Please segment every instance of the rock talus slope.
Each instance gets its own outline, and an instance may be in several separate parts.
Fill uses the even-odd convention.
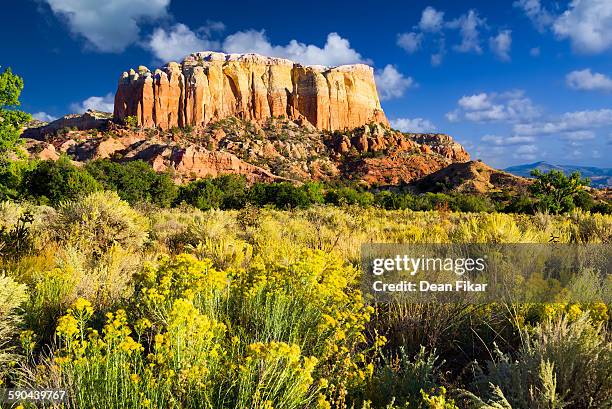
[[[388,123],[380,105],[372,68],[364,64],[347,65],[335,67],[304,66],[285,59],[266,57],[255,54],[227,54],[211,52],[199,52],[186,57],[181,64],[171,62],[153,72],[143,66],[122,74],[115,97],[114,120],[122,120],[129,116],[135,116],[140,126],[167,129],[175,127],[201,126],[232,116],[248,120],[262,120],[267,118],[284,116],[291,120],[306,120],[320,130],[337,130],[352,129],[371,122]]]

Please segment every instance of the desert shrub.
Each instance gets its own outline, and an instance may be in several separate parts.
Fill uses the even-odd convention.
[[[26,212],[20,216],[16,224],[10,229],[3,226],[0,227],[0,258],[18,258],[32,251],[34,245],[34,241],[31,233],[30,226],[33,220],[33,215]]]
[[[6,379],[14,370],[16,361],[20,359],[16,353],[14,343],[20,320],[17,310],[26,299],[26,286],[18,283],[3,274],[0,274],[0,385],[5,385]]]
[[[516,213],[533,214],[536,207],[536,203],[534,199],[530,196],[526,194],[520,194],[511,198],[507,205],[502,208],[503,211],[509,213]]]
[[[107,190],[113,190],[124,200],[133,205],[142,202],[151,203],[163,207],[169,207],[174,201],[177,195],[178,188],[168,173],[158,173],[153,170],[150,165],[142,161],[134,161],[123,164],[117,163],[106,159],[89,162],[86,166],[86,170]]]
[[[79,168],[72,164],[68,157],[63,156],[56,161],[50,160],[39,162],[37,166],[26,174],[23,181],[24,185],[23,190],[28,196],[41,203],[50,203],[56,205],[68,200],[73,200],[100,189],[100,185],[86,170]]]
[[[612,221],[607,217],[597,214],[592,214],[576,210],[570,214],[570,219],[572,222],[569,231],[570,237],[570,241],[580,243],[610,243],[612,240]]]
[[[422,400],[421,390],[429,391],[439,385],[440,379],[440,365],[442,364],[434,352],[427,353],[423,346],[412,359],[403,348],[399,348],[397,355],[385,357],[366,389],[366,396],[369,401],[376,402],[378,407],[388,403],[393,399],[393,404],[404,405],[411,407],[418,407]]]
[[[452,231],[452,242],[463,243],[518,243],[545,242],[549,240],[549,237],[544,236],[543,233],[532,226],[525,226],[518,224],[516,219],[509,215],[497,213],[483,214],[461,220]]]
[[[454,203],[453,210],[457,210],[463,212],[491,212],[495,210],[494,206],[488,198],[484,196],[459,194],[454,197]]]
[[[590,211],[595,205],[595,202],[591,194],[585,190],[580,190],[573,196],[573,201],[576,207],[586,211]]]
[[[101,255],[110,249],[115,243],[125,248],[138,249],[144,244],[148,234],[148,221],[125,202],[121,200],[116,192],[102,191],[93,193],[77,201],[67,202],[60,206],[52,224],[56,239],[76,246],[82,250],[95,255]]]
[[[128,116],[123,119],[124,124],[130,128],[134,129],[138,127],[138,118],[135,116]]]
[[[443,193],[433,193],[429,192],[415,197],[415,202],[413,208],[414,210],[425,211],[433,210],[438,209],[451,209],[456,210],[456,209],[453,197],[447,194]]]
[[[515,408],[545,408],[569,406],[579,408],[608,407],[612,402],[612,379],[609,374],[612,367],[612,347],[608,341],[606,328],[601,324],[593,324],[586,313],[574,320],[565,314],[556,319],[551,319],[523,331],[523,340],[515,360],[498,351],[498,358],[487,363],[485,368],[476,367],[475,385],[480,394],[485,396],[491,392],[491,385],[499,387],[506,400]]]
[[[612,214],[612,203],[605,201],[602,200],[595,203],[591,210],[594,213],[598,213],[606,215],[608,215]]]

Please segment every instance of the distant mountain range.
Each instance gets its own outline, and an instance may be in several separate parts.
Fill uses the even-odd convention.
[[[532,170],[537,169],[541,170],[543,172],[548,172],[551,170],[559,170],[567,174],[577,171],[584,177],[588,177],[591,181],[591,186],[598,188],[612,187],[612,168],[603,168],[572,165],[557,165],[548,163],[543,161],[540,161],[535,163],[513,166],[504,169],[505,171],[518,176],[529,177]]]

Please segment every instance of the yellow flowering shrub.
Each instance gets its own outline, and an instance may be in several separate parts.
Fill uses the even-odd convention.
[[[300,408],[308,404],[316,394],[318,387],[314,385],[313,372],[318,361],[315,357],[303,357],[299,345],[273,341],[266,343],[260,342],[248,345],[245,356],[241,359],[238,369],[239,386],[236,408],[260,408],[271,407],[272,402],[279,408]]]
[[[609,363],[609,342],[605,331],[611,317],[607,303],[567,303],[579,289],[596,287],[576,285],[570,294],[558,282],[536,276],[518,283],[538,295],[552,293],[553,304],[411,305],[395,308],[385,305],[368,306],[359,290],[359,244],[363,242],[441,243],[450,242],[547,242],[552,236],[561,241],[597,242],[609,240],[610,217],[579,214],[571,219],[547,215],[468,214],[453,212],[386,211],[374,208],[316,208],[287,211],[256,209],[256,218],[233,211],[147,210],[146,217],[110,196],[119,209],[103,204],[104,194],[64,207],[60,215],[65,221],[53,261],[27,274],[31,291],[25,330],[20,333],[21,353],[27,356],[28,383],[70,388],[70,407],[88,408],[326,408],[401,408],[458,409],[441,384],[453,385],[455,372],[476,359],[488,363],[491,344],[508,349],[519,346],[521,336],[538,337],[538,346],[524,351],[527,364],[538,351],[554,364],[558,382],[570,389],[574,367],[579,367],[591,388],[581,395],[605,395],[607,382],[601,375]],[[82,257],[78,247],[92,240],[95,257]],[[123,224],[116,239],[107,221],[117,220]],[[49,359],[44,358],[52,331],[55,338]],[[542,328],[560,320],[564,325],[543,332]],[[83,275],[84,267],[98,271],[99,275]],[[557,335],[562,332],[572,335],[570,349],[567,337]],[[500,385],[506,372],[500,370]],[[46,332],[44,324],[55,327]],[[451,362],[442,363],[452,353]]]
[[[149,264],[144,267],[142,272],[135,276],[137,292],[139,296],[138,303],[142,311],[156,320],[163,320],[172,307],[174,301],[181,298],[192,299],[197,296],[205,299],[212,293],[223,290],[228,285],[226,273],[213,268],[211,261],[207,259],[199,260],[193,255],[187,254],[182,254],[172,258],[165,256],[160,259],[158,266]]]

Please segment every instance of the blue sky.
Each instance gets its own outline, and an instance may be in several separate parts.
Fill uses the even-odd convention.
[[[23,108],[39,117],[48,119],[89,108],[112,110],[112,98],[120,72],[144,64],[151,68],[194,51],[256,52],[289,58],[308,64],[335,65],[365,61],[374,66],[385,112],[394,126],[407,131],[448,133],[465,145],[473,156],[499,168],[543,159],[555,163],[612,167],[612,0],[549,1],[545,0],[471,1],[361,1],[348,2],[312,1],[306,2],[268,1],[264,2],[160,0],[4,0],[0,20],[1,51],[0,66],[11,66],[13,71],[24,77]]]

